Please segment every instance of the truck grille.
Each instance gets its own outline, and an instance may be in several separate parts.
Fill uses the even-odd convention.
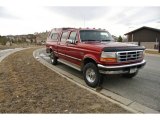
[[[143,50],[137,50],[135,51],[127,51],[117,52],[117,56],[118,62],[125,62],[138,60],[143,58]]]

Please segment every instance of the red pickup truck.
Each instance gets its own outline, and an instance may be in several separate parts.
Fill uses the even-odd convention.
[[[144,59],[144,53],[145,47],[130,44],[115,42],[114,41],[112,37],[108,31],[100,29],[78,28],[80,29],[72,28],[54,28],[56,29],[52,29],[47,38],[46,45],[46,53],[50,53],[51,63],[54,65],[56,65],[58,61],[67,65],[75,69],[83,72],[84,79],[87,85],[91,87],[96,87],[100,84],[102,79],[103,79],[104,75],[113,74],[123,74],[121,75],[127,78],[132,78],[138,73],[139,69],[143,67],[146,63]]]

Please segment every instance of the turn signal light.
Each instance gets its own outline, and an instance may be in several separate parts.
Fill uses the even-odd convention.
[[[101,56],[100,61],[107,62],[117,62],[117,59],[115,58],[102,58]]]

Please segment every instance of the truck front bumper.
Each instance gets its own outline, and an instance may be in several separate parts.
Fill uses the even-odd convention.
[[[110,66],[106,66],[99,64],[98,65],[99,72],[103,74],[120,74],[129,73],[133,73],[142,68],[143,68],[146,63],[146,62],[144,59],[143,61],[136,63],[124,65]]]

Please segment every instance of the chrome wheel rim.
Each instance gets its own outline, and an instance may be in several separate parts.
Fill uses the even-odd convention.
[[[91,68],[90,68],[86,70],[86,79],[89,81],[87,82],[93,83],[96,79],[96,75],[95,71]]]

